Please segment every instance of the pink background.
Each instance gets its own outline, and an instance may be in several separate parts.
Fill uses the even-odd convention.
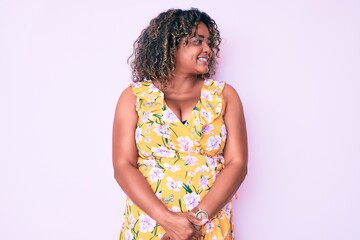
[[[355,0],[334,0],[212,1],[208,0],[102,1],[69,0],[57,1],[34,0],[0,0],[0,240],[30,239],[35,240],[82,240],[117,239],[122,219],[124,195],[113,178],[111,159],[111,134],[114,109],[119,94],[130,82],[130,69],[126,62],[135,39],[152,18],[162,11],[172,7],[181,8],[197,7],[207,12],[217,21],[223,37],[220,64],[216,78],[226,81],[237,89],[244,103],[249,135],[249,174],[239,192],[239,198],[235,203],[234,215],[238,240],[360,240],[360,93],[360,2]]]

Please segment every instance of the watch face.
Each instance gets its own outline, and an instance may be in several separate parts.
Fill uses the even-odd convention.
[[[195,216],[195,218],[200,219],[208,219],[207,213],[203,211],[198,211]]]

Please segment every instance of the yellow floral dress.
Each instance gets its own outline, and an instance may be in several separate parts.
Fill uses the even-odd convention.
[[[222,94],[225,82],[206,79],[201,90],[201,97],[184,125],[165,103],[163,93],[150,81],[139,82],[131,84],[137,99],[136,108],[138,115],[138,121],[135,136],[138,152],[138,167],[156,195],[167,207],[172,212],[185,212],[190,211],[195,207],[211,188],[217,175],[224,168],[223,150],[227,135],[226,129],[223,118],[223,113],[225,105]],[[165,232],[163,228],[141,210],[127,197],[123,224],[120,235],[120,239],[131,240],[135,239],[140,240],[161,239]],[[231,219],[231,202],[229,202],[220,212],[203,227],[203,239],[212,240],[235,239]]]

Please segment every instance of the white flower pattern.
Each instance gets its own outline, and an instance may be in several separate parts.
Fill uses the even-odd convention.
[[[125,233],[125,240],[133,240],[134,237],[131,231],[129,230],[128,229]]]
[[[180,170],[180,166],[178,165],[171,165],[167,163],[165,163],[164,166],[166,170],[169,170],[174,173]]]
[[[210,167],[211,170],[214,170],[216,168],[217,162],[216,158],[210,157],[206,157],[207,162],[209,167]]]
[[[201,97],[209,101],[212,101],[212,96],[210,92],[206,90],[204,90],[203,92],[202,90]]]
[[[194,166],[196,164],[197,160],[197,158],[193,156],[187,156],[185,159],[185,164],[187,165]]]
[[[208,184],[208,180],[206,176],[201,176],[200,180],[199,181],[199,189],[205,190],[207,188]]]
[[[226,126],[224,125],[222,125],[221,129],[222,141],[225,141],[227,137],[227,133]]]
[[[151,218],[147,215],[145,215],[141,214],[139,217],[140,222],[140,226],[139,231],[144,233],[148,232],[152,232],[155,226],[156,226],[156,222]]]
[[[178,120],[175,114],[168,108],[165,110],[164,110],[162,114],[163,114],[162,119],[165,121],[170,123],[177,122]]]
[[[223,208],[223,212],[224,212],[226,217],[227,217],[229,220],[231,216],[231,212],[232,206],[231,202],[227,203]]]
[[[186,206],[187,210],[191,211],[191,210],[197,206],[200,200],[200,195],[197,194],[193,192],[194,193],[188,194],[187,193],[184,197],[184,202]]]
[[[179,147],[181,151],[189,152],[191,148],[192,148],[194,144],[192,140],[187,136],[185,137],[179,137],[177,140],[179,144]]]
[[[205,118],[207,122],[211,122],[213,116],[211,112],[210,114],[210,112],[203,109],[200,110],[200,115],[204,117]]]
[[[209,151],[214,150],[215,148],[215,150],[219,148],[220,146],[220,144],[222,140],[220,136],[212,136],[210,137],[209,137],[206,144],[208,152]]]
[[[163,146],[159,146],[161,147],[152,147],[151,149],[153,153],[157,156],[162,157],[174,157],[175,153],[175,151],[167,148]]]
[[[135,131],[135,137],[136,143],[139,143],[142,139],[141,133],[142,135],[142,129],[138,127],[137,127]]]
[[[177,206],[172,206],[172,207],[168,209],[172,212],[181,212],[180,208]]]
[[[143,122],[147,122],[151,116],[151,113],[149,112],[143,112],[143,114],[141,118],[142,123]]]
[[[209,167],[205,165],[200,166],[202,167],[197,167],[195,171],[201,173],[205,172],[209,172]]]
[[[203,129],[202,133],[205,134],[211,134],[214,129],[213,125],[211,124],[207,125],[203,128]]]
[[[168,138],[170,137],[169,126],[166,124],[162,125],[159,125],[155,126],[154,131],[155,132],[160,136],[165,137],[163,138]]]
[[[200,98],[188,119],[188,125],[182,124],[174,113],[169,109],[164,100],[164,94],[149,80],[142,82],[132,83],[133,91],[137,98],[136,105],[136,110],[138,114],[138,123],[135,130],[135,140],[139,155],[137,160],[139,171],[143,174],[157,198],[172,212],[188,212],[198,205],[201,200],[213,185],[217,175],[224,167],[223,150],[225,146],[227,134],[223,116],[223,98],[221,94],[225,83],[206,79],[200,93]],[[120,240],[134,240],[158,239],[166,233],[158,224],[134,204],[131,200],[127,200],[124,226],[121,231]],[[234,235],[231,220],[231,205],[226,205],[203,229],[203,240],[221,240],[225,238],[224,231],[226,231],[227,238]]]
[[[169,190],[176,191],[174,192],[179,192],[180,190],[181,185],[182,187],[182,181],[174,181],[171,177],[167,177],[167,181],[166,186],[168,186]]]
[[[164,175],[163,171],[160,169],[156,167],[154,167],[150,170],[149,174],[150,176],[150,180],[153,182],[163,179]]]
[[[212,232],[215,226],[214,222],[213,221],[209,221],[206,225],[205,223],[205,229],[206,233],[208,233]]]

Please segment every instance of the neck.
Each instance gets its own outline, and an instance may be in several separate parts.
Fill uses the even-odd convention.
[[[195,75],[191,76],[187,75],[174,75],[174,77],[170,78],[168,82],[167,87],[169,89],[177,89],[175,90],[181,92],[182,90],[187,91],[192,88],[196,86],[202,79],[201,77]]]

